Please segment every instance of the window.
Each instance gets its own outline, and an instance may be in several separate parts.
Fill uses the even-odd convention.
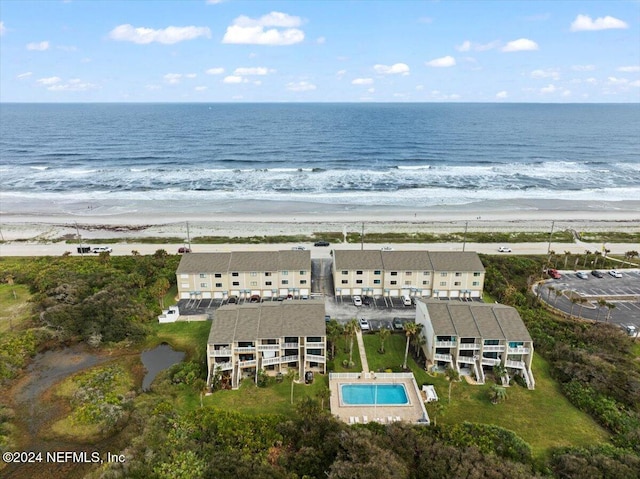
[[[441,272],[440,275],[441,277],[445,277],[449,274],[446,272]]]
[[[208,286],[208,284],[206,283],[200,283],[200,287],[203,288],[207,288]]]
[[[301,276],[306,275],[307,272],[303,270],[302,269],[299,273]]]
[[[270,272],[265,272],[265,276],[268,277],[269,277],[273,274]]]
[[[270,286],[272,285],[272,281],[266,281],[265,284],[266,286]]]
[[[289,272],[287,271],[282,271],[281,273],[284,277],[284,275],[288,275]]]
[[[238,277],[239,275],[239,273],[237,272],[232,272],[232,276],[234,277]]]
[[[425,271],[423,272],[424,276],[430,276],[430,272],[429,271]]]
[[[374,275],[381,275],[381,270],[374,270]]]
[[[257,281],[251,281],[250,284],[250,286],[256,287],[258,285]]]
[[[461,284],[461,282],[454,282],[454,286],[460,286]]]
[[[460,272],[456,272],[455,275],[457,277],[461,277],[462,275],[462,273]]]
[[[398,272],[396,271],[392,271],[391,274],[391,276],[397,276],[398,274]]]
[[[204,273],[200,273],[200,278],[206,278],[206,274]]]
[[[343,280],[342,279],[341,284],[348,284],[348,280]]]
[[[231,283],[233,284],[231,285],[235,286],[239,286],[239,282],[235,281]]]
[[[257,272],[252,272],[251,271],[250,276],[254,277],[257,276]]]
[[[474,277],[478,277],[482,274],[479,272],[474,272],[473,275]]]
[[[391,285],[396,285],[397,283],[397,281],[393,280],[391,281],[390,282]]]
[[[411,282],[412,281],[408,280],[404,282],[404,285],[407,286],[411,286]]]
[[[348,271],[346,270],[344,270],[340,273],[343,275],[348,275]]]
[[[406,274],[404,275],[408,276],[412,276],[412,272],[410,271],[408,271],[404,273]]]
[[[189,288],[189,284],[187,283],[181,283],[181,287],[184,288]]]
[[[282,280],[282,284],[284,285],[288,285],[288,280]]]
[[[215,287],[218,288],[222,288],[222,283],[215,283]]]
[[[356,273],[358,275],[362,275],[363,273],[363,271],[361,270],[357,270]]]
[[[182,274],[179,276],[183,279],[188,279],[189,275],[187,274]]]
[[[307,280],[300,280],[300,284],[303,285],[307,284]]]
[[[222,274],[220,273],[215,273],[215,278],[221,278],[222,276]]]
[[[445,286],[447,285],[446,281],[442,281],[441,283],[440,281],[440,286]]]
[[[422,280],[422,285],[429,285],[430,282],[428,280],[424,280],[423,282]]]
[[[356,280],[356,284],[363,284],[363,281],[361,280]]]
[[[377,280],[374,280],[374,284],[379,284],[377,285],[381,284],[381,281],[379,279],[375,279]]]
[[[479,286],[479,282],[477,281],[475,281],[471,284],[474,286]]]

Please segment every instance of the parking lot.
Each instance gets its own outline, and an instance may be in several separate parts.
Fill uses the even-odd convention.
[[[580,279],[574,271],[560,271],[561,278],[547,280],[541,288],[541,298],[556,308],[568,314],[573,310],[573,315],[592,320],[606,321],[609,316],[609,322],[623,326],[633,325],[640,331],[640,269],[620,269],[622,277],[618,278],[613,277],[606,271],[602,271],[604,277],[598,278],[587,271],[587,279]],[[566,295],[571,290],[587,300],[586,304],[572,303]],[[616,306],[610,309],[597,303],[601,299]],[[547,286],[566,293],[558,296]]]

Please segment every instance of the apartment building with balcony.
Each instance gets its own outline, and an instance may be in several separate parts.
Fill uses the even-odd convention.
[[[176,272],[179,299],[224,299],[230,296],[247,297],[257,295],[262,297],[291,296],[295,298],[309,295],[311,287],[311,260],[309,251],[287,250],[283,251],[255,251],[212,253],[191,253],[183,255]]]
[[[375,250],[334,250],[332,271],[336,296],[368,295],[397,297],[401,296],[457,298],[481,298],[483,289],[485,270],[476,252],[387,251]]]
[[[428,367],[446,368],[450,366],[459,372],[466,371],[482,385],[485,381],[485,372],[497,365],[504,366],[508,375],[502,379],[506,384],[512,376],[517,374],[523,377],[529,389],[534,389],[535,382],[531,368],[534,349],[531,337],[517,311],[513,308],[505,305],[474,302],[463,302],[451,300],[422,299],[416,302],[416,323],[422,325],[422,334],[425,340],[423,349],[427,358]]]
[[[326,373],[326,333],[324,300],[293,300],[280,302],[248,303],[241,305],[225,305],[218,309],[213,320],[207,345],[208,374],[207,383],[210,384],[212,377],[217,371],[230,378],[232,388],[238,388],[241,380],[247,378],[257,379],[258,371],[263,370],[269,375],[285,374],[294,369],[302,379],[307,372]]]

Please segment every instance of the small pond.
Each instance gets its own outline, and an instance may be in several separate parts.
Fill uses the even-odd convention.
[[[164,343],[151,350],[144,351],[141,355],[142,362],[147,372],[143,379],[142,387],[143,391],[148,391],[152,382],[160,372],[180,362],[184,359],[185,353],[180,351],[173,350],[170,345]]]

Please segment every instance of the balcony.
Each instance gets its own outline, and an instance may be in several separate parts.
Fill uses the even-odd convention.
[[[282,357],[274,357],[272,358],[263,358],[261,362],[262,364],[262,366],[267,366],[281,363]]]
[[[325,344],[323,343],[310,343],[305,345],[305,351],[311,349],[320,349],[324,348]]]
[[[524,347],[518,347],[514,348],[510,347],[506,350],[508,354],[530,354],[530,348]]]
[[[497,365],[501,363],[501,360],[496,358],[484,358],[483,356],[482,361],[482,365],[493,366]]]
[[[290,356],[285,356],[281,357],[281,363],[285,363],[294,362],[298,361],[299,357],[298,355],[288,355]]]
[[[460,343],[459,348],[461,350],[479,350],[481,346],[480,344],[474,343]]]
[[[505,346],[503,345],[484,345],[482,349],[486,352],[504,352],[505,350]]]
[[[216,357],[227,357],[232,355],[232,353],[231,349],[219,349],[211,351],[211,356]]]
[[[259,344],[257,347],[258,351],[279,351],[280,349],[280,345],[278,344]]]
[[[284,349],[295,349],[299,348],[300,344],[298,343],[284,343],[280,346]]]
[[[452,356],[449,354],[442,354],[436,353],[434,356],[434,360],[439,361],[451,362],[452,360]]]
[[[256,361],[254,358],[253,360],[239,361],[238,360],[237,364],[239,368],[251,367],[256,366]]]
[[[225,362],[223,363],[214,363],[213,368],[214,371],[220,368],[221,371],[230,370],[232,369],[232,362]]]
[[[315,355],[311,354],[307,354],[304,359],[308,362],[312,362],[325,363],[326,359],[324,356]]]
[[[456,347],[456,342],[454,341],[435,341],[435,346],[436,348],[440,347],[445,348],[449,348]]]
[[[525,364],[523,361],[519,361],[507,360],[505,365],[509,368],[524,369],[525,369]]]
[[[256,351],[256,350],[255,346],[251,346],[249,347],[238,347],[234,349],[234,352],[239,353],[252,353]]]
[[[475,364],[476,360],[474,357],[464,356],[459,356],[457,359],[458,364],[459,363],[468,364]]]

